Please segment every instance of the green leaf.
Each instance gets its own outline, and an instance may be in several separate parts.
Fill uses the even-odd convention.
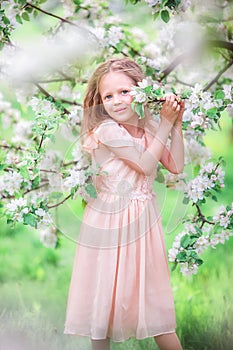
[[[195,251],[193,251],[190,253],[190,257],[192,257],[195,261],[195,263],[199,266],[204,263],[203,262],[203,261]]]
[[[10,24],[10,20],[5,16],[3,16],[2,19],[4,23],[4,24],[9,25]]]
[[[29,225],[33,227],[36,227],[37,223],[37,218],[34,214],[30,213],[26,214],[23,214],[23,222],[25,225]]]
[[[40,175],[39,175],[35,177],[32,182],[32,189],[34,189],[38,187],[40,183]]]
[[[139,115],[140,119],[144,118],[144,108],[143,104],[135,104],[135,112]]]
[[[38,15],[38,11],[34,10],[33,12],[33,16],[35,19]]]
[[[213,194],[212,198],[216,203],[218,200],[216,196],[214,195]]]
[[[171,270],[173,271],[177,268],[178,264],[176,261],[173,265]]]
[[[195,226],[195,229],[199,237],[203,234],[202,230],[200,230],[202,229],[197,226]]]
[[[223,100],[225,96],[224,92],[221,90],[216,90],[214,94],[214,98],[217,99]]]
[[[8,224],[12,227],[16,226],[15,225],[15,221],[11,219],[7,218],[7,224]]]
[[[30,176],[28,170],[26,166],[24,166],[20,168],[20,173],[23,178],[30,180]]]
[[[15,18],[18,23],[23,24],[23,22],[19,14],[16,14]]]
[[[161,18],[165,23],[168,23],[170,19],[170,16],[168,11],[167,10],[163,10],[160,12]]]
[[[186,262],[187,261],[187,257],[186,252],[180,252],[176,255],[178,256],[176,257],[179,262]]]
[[[0,170],[2,170],[7,167],[7,164],[1,163],[0,164]]]
[[[30,18],[27,12],[23,12],[21,16],[22,16],[22,18],[26,21],[30,21]]]
[[[156,20],[157,19],[159,15],[159,10],[157,13],[156,11],[153,15],[153,19]]]
[[[202,265],[204,261],[203,260],[199,258],[200,259],[196,259],[196,263],[198,266]]]
[[[186,248],[190,245],[191,239],[189,235],[187,234],[185,234],[181,239],[180,243],[181,247]]]
[[[86,191],[91,198],[97,198],[97,193],[95,188],[93,184],[91,183],[90,183],[86,185],[85,188]]]
[[[216,116],[217,112],[217,107],[213,107],[213,108],[208,109],[206,112],[208,116],[208,117],[213,118]]]
[[[189,203],[189,198],[188,197],[184,197],[183,201],[181,202],[186,205]]]
[[[158,170],[157,173],[156,181],[160,183],[164,183],[165,179],[163,172],[160,170]]]
[[[87,204],[87,203],[82,197],[82,208],[85,209],[85,208]]]

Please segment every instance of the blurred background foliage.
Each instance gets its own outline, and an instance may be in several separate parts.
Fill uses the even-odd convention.
[[[46,248],[40,243],[38,233],[31,228],[19,224],[12,230],[2,218],[0,222],[0,349],[52,349],[57,350],[90,349],[89,338],[73,337],[63,335],[63,328],[68,290],[76,244],[63,235],[60,239],[60,244],[56,250]],[[171,272],[171,277],[177,313],[177,331],[185,350],[233,350],[233,334],[232,330],[233,318],[232,268],[233,264],[233,240],[229,240],[224,246],[219,246],[216,252],[209,250],[205,252],[205,263],[201,266],[197,275],[190,277],[184,277],[177,271]],[[226,204],[232,201],[233,178],[232,171],[232,145],[233,139],[231,121],[226,114],[221,120],[222,132],[209,131],[205,139],[207,145],[216,157],[222,155],[226,162],[225,186],[221,196],[221,203]],[[123,9],[121,1],[112,1],[112,7],[114,11],[125,17],[125,21],[130,21],[154,35],[150,30],[152,22],[152,16],[143,17],[150,13],[147,6],[136,7],[129,5]],[[167,228],[170,218],[170,213],[177,195],[176,191],[166,190],[165,199],[161,208],[167,249],[169,249],[175,236],[181,229],[180,225],[170,232]],[[54,19],[41,16],[38,20],[26,23],[14,33],[15,39],[26,40],[31,34],[35,36],[47,31]],[[151,350],[157,348],[152,338],[139,341],[131,339],[123,343],[112,343],[112,349],[143,350]],[[76,200],[70,204],[81,219],[83,211],[80,201]],[[211,202],[211,206],[219,205]],[[155,186],[160,186],[157,182]]]

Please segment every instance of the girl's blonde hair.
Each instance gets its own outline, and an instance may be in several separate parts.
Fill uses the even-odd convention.
[[[145,77],[143,72],[139,65],[135,63],[135,62],[128,58],[114,58],[106,61],[98,66],[89,80],[86,92],[84,99],[84,108],[83,119],[81,129],[81,133],[84,134],[92,129],[101,123],[106,119],[110,118],[108,114],[105,110],[100,96],[99,87],[100,81],[103,77],[105,75],[111,72],[118,72],[126,74],[136,85]],[[145,118],[139,120],[139,125],[143,127],[148,120],[151,119],[150,113],[148,111],[145,107]]]

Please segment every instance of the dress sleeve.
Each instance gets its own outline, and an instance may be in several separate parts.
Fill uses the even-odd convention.
[[[84,140],[82,144],[82,146],[83,150],[89,153],[91,153],[94,149],[98,148],[98,142],[95,138],[95,136],[93,130],[91,130],[85,135]]]
[[[123,126],[120,126],[117,122],[113,121],[108,121],[110,122],[105,122],[98,126],[94,132],[94,137],[97,144],[101,143],[107,146],[114,147],[116,147],[135,146],[133,139]]]

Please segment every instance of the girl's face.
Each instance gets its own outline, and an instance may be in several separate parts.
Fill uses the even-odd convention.
[[[133,80],[129,78],[126,74],[118,72],[110,72],[105,75],[100,81],[99,88],[100,95],[105,109],[109,116],[118,122],[122,123],[125,122],[135,124],[138,120],[138,115],[131,109],[132,97],[130,94],[131,88],[134,84]]]

